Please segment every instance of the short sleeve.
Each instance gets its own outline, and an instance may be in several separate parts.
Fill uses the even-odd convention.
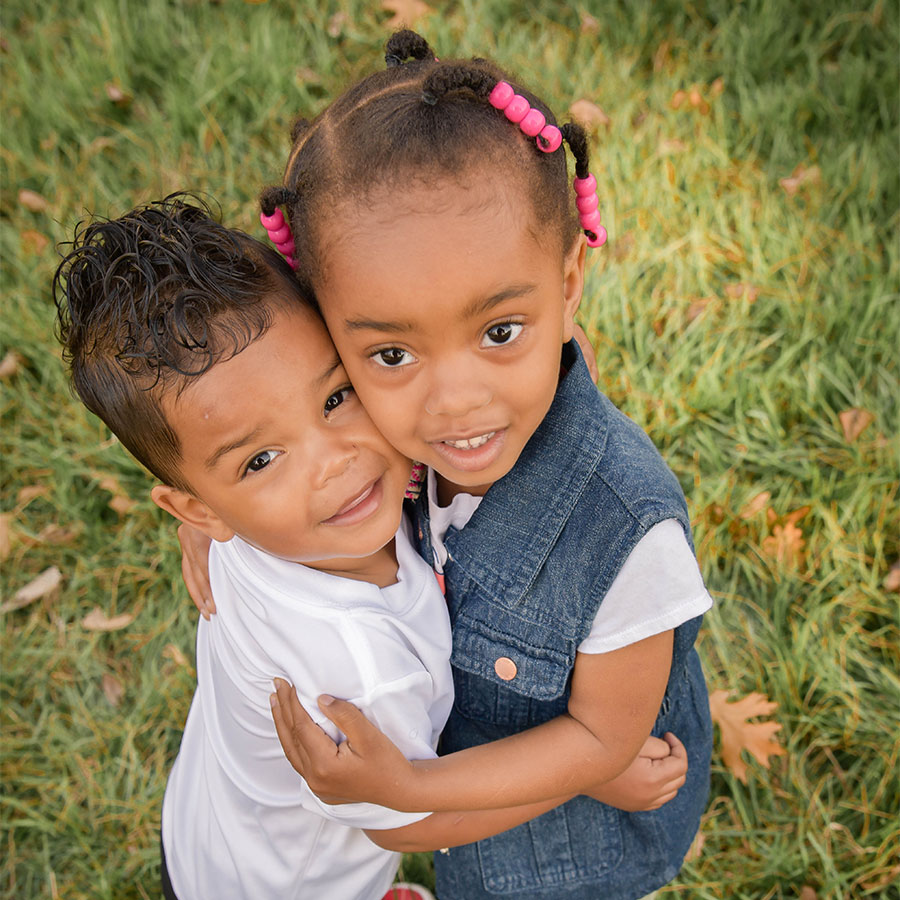
[[[674,628],[711,609],[712,600],[705,586],[695,557],[688,543],[681,525],[677,520],[668,519],[652,527],[633,549],[600,605],[589,634],[577,649],[583,653],[606,653]]]

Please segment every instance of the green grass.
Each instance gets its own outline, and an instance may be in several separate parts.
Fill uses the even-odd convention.
[[[597,347],[602,389],[648,430],[682,480],[689,499],[703,571],[717,602],[699,642],[711,688],[761,692],[777,702],[786,755],[752,766],[745,786],[714,760],[713,794],[703,826],[704,847],[662,897],[795,898],[808,886],[820,898],[899,897],[898,594],[884,589],[885,576],[898,557],[897,388],[900,174],[898,155],[898,10],[895,2],[817,3],[781,0],[582,2],[595,27],[570,3],[457,0],[418,24],[442,55],[490,55],[537,86],[559,113],[581,97],[597,102],[612,120],[592,137],[610,246],[593,256],[581,318]],[[18,373],[2,379],[2,511],[12,539],[4,565],[3,600],[52,564],[64,574],[59,592],[2,617],[2,897],[131,898],[158,896],[157,835],[161,797],[192,691],[193,609],[181,584],[174,527],[148,500],[149,480],[110,436],[71,399],[55,343],[49,289],[57,245],[87,211],[111,216],[176,189],[193,188],[217,198],[226,222],[257,232],[255,194],[280,176],[291,118],[316,113],[346,84],[376,66],[389,27],[377,4],[340,0],[327,3],[74,0],[36,4],[7,0],[2,11],[1,357],[12,350],[23,358]],[[787,515],[805,506],[802,565],[778,563],[770,540]],[[130,627],[108,634],[89,631],[80,622],[94,607],[136,616]],[[858,439],[845,439],[838,414],[864,408],[875,418]],[[136,504],[123,515],[110,508],[109,475]],[[790,196],[780,182],[799,166],[817,173]],[[696,87],[710,107],[706,115],[672,98]],[[428,857],[406,858],[405,876],[430,879]],[[45,197],[46,209],[32,212],[19,201],[23,188]],[[770,510],[746,516],[747,502],[764,490]],[[117,706],[103,692],[113,677],[125,690]],[[131,98],[114,104],[108,84]]]

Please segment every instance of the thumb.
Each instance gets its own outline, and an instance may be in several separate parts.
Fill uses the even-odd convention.
[[[671,755],[680,758],[687,759],[687,752],[684,744],[672,733],[668,732],[664,734],[664,739],[671,749]]]
[[[377,731],[360,710],[354,705],[346,701],[337,699],[327,694],[318,696],[318,705],[322,712],[333,724],[337,726],[351,744],[358,748],[362,746],[367,738]]]

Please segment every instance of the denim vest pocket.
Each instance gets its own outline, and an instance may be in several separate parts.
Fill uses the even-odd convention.
[[[623,839],[618,814],[611,808],[584,797],[579,797],[532,821],[482,841],[477,845],[483,883],[488,892],[515,896],[525,892],[594,882],[621,863],[623,856]]]

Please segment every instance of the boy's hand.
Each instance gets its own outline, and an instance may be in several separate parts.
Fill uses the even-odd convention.
[[[207,535],[187,524],[180,524],[177,533],[182,552],[182,575],[190,596],[202,616],[207,620],[217,611],[213,600],[209,576],[208,558],[211,541]]]
[[[352,704],[323,695],[319,699],[319,708],[346,736],[346,740],[337,744],[313,721],[298,700],[295,688],[282,679],[275,678],[276,693],[270,696],[275,726],[286,757],[296,771],[303,776],[312,791],[325,803],[371,802],[398,809],[397,803],[402,801],[402,787],[412,775],[412,766],[395,745]]]
[[[601,785],[595,790],[587,793],[595,799],[622,810],[632,812],[656,809],[673,799],[685,781],[688,767],[687,753],[683,744],[674,734],[666,733],[663,740],[653,737],[649,737],[630,766],[616,778]]]

